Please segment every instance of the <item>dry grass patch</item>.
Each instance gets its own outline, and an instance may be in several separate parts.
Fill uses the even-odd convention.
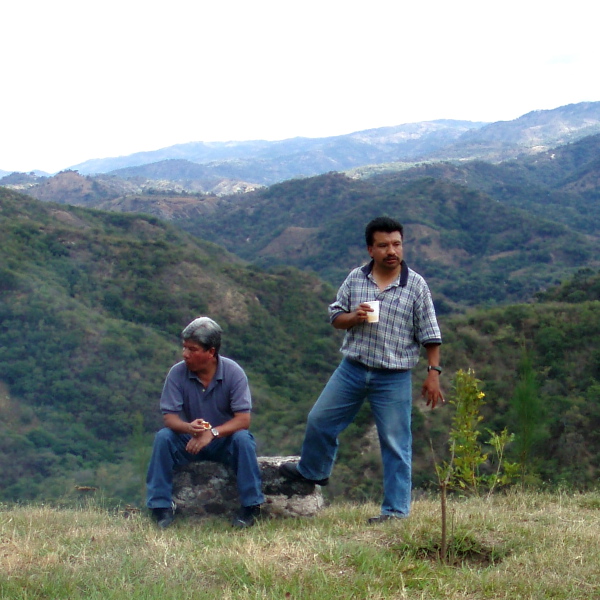
[[[201,523],[181,519],[167,531],[158,530],[144,513],[128,517],[98,508],[72,510],[43,507],[3,507],[0,511],[0,597],[18,600],[49,598],[127,600],[206,598],[237,599],[265,598],[332,599],[432,599],[436,598],[553,599],[578,600],[600,597],[600,496],[593,494],[513,494],[489,499],[451,500],[450,530],[454,559],[449,566],[438,560],[440,529],[439,503],[436,499],[415,501],[410,519],[369,526],[365,520],[378,509],[372,505],[335,505],[313,519],[266,520],[250,530],[234,531],[226,520],[216,519]]]

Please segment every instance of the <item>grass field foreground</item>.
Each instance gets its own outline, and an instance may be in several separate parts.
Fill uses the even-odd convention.
[[[570,600],[600,598],[600,493],[511,493],[486,499],[450,500],[450,554],[447,562],[439,561],[440,509],[437,499],[416,500],[410,519],[367,526],[366,518],[379,512],[374,505],[333,505],[316,517],[304,519],[264,520],[249,530],[234,531],[225,518],[200,522],[180,518],[169,530],[159,531],[146,514],[107,510],[94,505],[71,510],[46,506],[0,506],[0,598],[17,600],[58,599],[181,600],[194,598],[245,599],[317,599],[321,600],[372,599],[559,599]]]

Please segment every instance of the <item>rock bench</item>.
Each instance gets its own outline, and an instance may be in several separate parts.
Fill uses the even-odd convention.
[[[205,461],[191,463],[177,470],[174,475],[173,498],[177,506],[177,513],[185,516],[203,518],[221,515],[230,515],[236,512],[240,506],[235,474],[232,469],[219,463]],[[282,477],[277,470],[282,462],[297,461],[299,456],[290,457],[259,457],[258,462],[262,477],[263,490],[266,500],[263,506],[263,515],[274,517],[286,517],[313,516],[325,506],[320,486],[299,482],[292,482]]]

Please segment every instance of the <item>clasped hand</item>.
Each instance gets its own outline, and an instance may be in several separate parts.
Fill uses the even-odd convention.
[[[191,437],[186,446],[186,451],[192,454],[197,454],[213,440],[213,436],[211,432],[207,427],[207,422],[202,419],[196,419],[190,423],[192,430]]]

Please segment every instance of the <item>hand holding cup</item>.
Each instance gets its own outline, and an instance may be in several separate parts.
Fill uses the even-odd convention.
[[[379,317],[380,301],[371,301],[367,302],[362,303],[369,306],[372,310],[367,313],[367,322],[372,323],[376,323],[379,321]]]

